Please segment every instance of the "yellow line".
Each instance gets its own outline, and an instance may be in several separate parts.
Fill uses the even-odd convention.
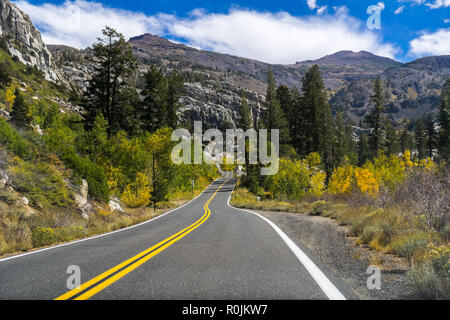
[[[208,200],[203,207],[205,211],[204,215],[201,218],[191,225],[144,251],[125,261],[83,284],[78,288],[72,290],[56,298],[55,300],[65,300],[69,299],[102,280],[124,267],[131,263],[132,264],[125,269],[119,272],[110,278],[80,295],[74,299],[77,300],[83,300],[88,299],[121,278],[158,254],[178,241],[203,224],[210,216],[211,212],[208,206],[218,192],[229,179],[226,179],[219,187]],[[147,254],[147,256],[133,263],[133,262]]]

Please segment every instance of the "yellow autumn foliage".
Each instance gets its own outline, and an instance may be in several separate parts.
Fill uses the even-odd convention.
[[[8,108],[8,111],[11,111],[11,109],[15,101],[16,96],[15,95],[15,90],[14,86],[11,86],[6,90],[5,95],[5,100],[7,104]]]
[[[355,177],[356,183],[359,188],[361,192],[366,193],[374,197],[378,194],[379,190],[379,185],[377,180],[375,176],[372,172],[367,169],[363,168],[357,168],[355,171]]]
[[[346,166],[339,167],[335,169],[330,179],[329,186],[329,190],[333,195],[342,194],[347,194],[352,192],[354,183],[354,174],[355,168],[351,165],[344,165]]]
[[[151,192],[152,190],[149,183],[149,179],[147,175],[143,173],[138,173],[134,182],[127,185],[122,195],[121,200],[128,206],[132,208],[144,207],[149,204],[151,196]]]

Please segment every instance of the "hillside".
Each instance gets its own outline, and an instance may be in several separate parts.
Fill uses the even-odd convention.
[[[255,121],[259,118],[263,105],[266,86],[267,70],[271,67],[278,85],[282,84],[287,86],[301,88],[302,75],[313,65],[318,63],[330,97],[330,101],[333,111],[342,110],[345,118],[350,119],[356,124],[365,116],[370,108],[370,99],[373,79],[380,74],[387,86],[387,106],[386,113],[399,122],[403,119],[414,120],[427,112],[435,112],[442,85],[446,77],[450,75],[450,64],[448,56],[441,56],[424,58],[405,64],[364,51],[359,52],[343,51],[315,60],[310,60],[288,65],[272,65],[254,60],[192,48],[154,35],[145,34],[130,39],[134,53],[141,65],[141,70],[145,70],[149,64],[154,64],[166,70],[178,69],[185,74],[185,93],[182,99],[183,108],[179,111],[181,120],[187,117],[195,120],[201,119],[213,126],[225,127],[233,124],[237,118],[241,89],[245,89]],[[55,57],[66,56],[62,60],[57,58],[60,68],[82,89],[89,74],[89,65],[83,62],[85,56],[88,52],[62,46],[48,46]]]

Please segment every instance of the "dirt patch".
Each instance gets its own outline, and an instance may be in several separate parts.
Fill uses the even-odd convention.
[[[337,225],[336,221],[325,217],[283,212],[275,212],[252,210],[269,219],[282,229],[292,240],[302,247],[309,249],[321,262],[338,276],[352,293],[355,298],[364,299],[409,299],[413,298],[411,285],[406,274],[409,268],[407,261],[394,255],[373,250],[365,246],[359,245],[356,238],[348,236],[348,228]],[[367,280],[369,276],[366,269],[371,265],[377,265],[381,270],[381,290],[368,290],[367,285]]]

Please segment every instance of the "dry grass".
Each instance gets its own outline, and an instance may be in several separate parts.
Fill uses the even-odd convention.
[[[424,214],[419,215],[415,212],[410,212],[410,207],[404,206],[398,207],[380,208],[372,204],[363,204],[359,202],[351,204],[320,200],[312,203],[308,202],[285,202],[274,200],[265,200],[259,201],[245,189],[238,189],[236,194],[232,196],[231,204],[237,207],[259,210],[292,212],[313,215],[319,215],[335,219],[339,225],[348,226],[350,231],[350,235],[358,238],[357,243],[367,246],[371,249],[386,253],[391,253],[404,258],[410,262],[411,268],[409,275],[419,298],[446,299],[450,296],[449,286],[450,280],[450,246],[448,236],[448,225],[444,228],[444,232],[438,232],[430,226],[429,217]],[[378,259],[375,264],[383,264]],[[431,248],[440,247],[439,251]]]

